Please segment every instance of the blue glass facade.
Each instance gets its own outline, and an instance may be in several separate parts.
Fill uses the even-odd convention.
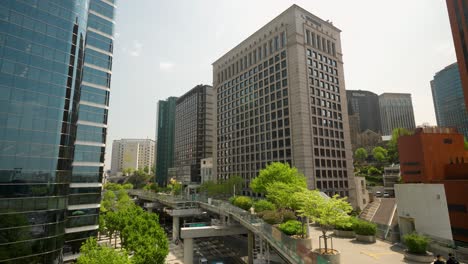
[[[97,233],[101,182],[103,167],[112,57],[114,1],[104,0],[0,0],[0,263],[60,263],[66,255],[76,253],[80,243],[89,236]]]
[[[458,129],[458,131],[468,138],[468,113],[464,102],[464,98],[460,75],[457,63],[453,63],[442,70],[435,74],[434,78],[431,82],[431,86],[437,122],[437,126],[448,127],[454,127]]]

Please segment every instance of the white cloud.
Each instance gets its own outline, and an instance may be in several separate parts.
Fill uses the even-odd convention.
[[[174,63],[170,62],[160,62],[159,65],[160,70],[171,70],[175,65]]]
[[[143,45],[142,43],[137,40],[134,40],[132,44],[132,46],[129,50],[129,54],[132,56],[136,57],[140,56],[142,51]]]

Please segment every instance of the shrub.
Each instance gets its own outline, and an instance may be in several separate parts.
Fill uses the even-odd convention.
[[[255,210],[257,213],[262,212],[268,210],[276,210],[276,208],[274,204],[266,200],[258,200],[260,201],[256,201],[253,206],[254,206]]]
[[[410,233],[412,234],[407,234],[403,236],[404,242],[407,247],[408,247],[408,251],[411,253],[418,254],[426,254],[427,247],[428,247],[429,240],[426,236],[420,235],[416,233]]]
[[[282,211],[281,214],[282,218],[282,222],[284,223],[291,220],[297,220],[297,218],[294,212],[293,211],[285,210],[286,211]]]
[[[376,234],[377,229],[375,224],[362,220],[357,220],[353,225],[353,229],[356,234],[359,235],[364,235],[371,236]]]
[[[266,210],[268,211],[262,211],[263,215],[262,217],[265,222],[271,225],[277,224],[281,223],[282,219],[281,215],[279,212],[275,211],[270,211]]]
[[[336,224],[334,228],[337,230],[348,231],[353,231],[354,225],[356,221],[356,218],[352,217],[350,217],[348,222],[346,223],[341,224],[337,225]]]
[[[233,196],[229,198],[229,203],[234,204],[234,202],[236,198],[236,196]]]
[[[286,222],[279,225],[279,229],[284,233],[287,235],[301,235],[305,233],[301,222],[296,220],[290,220]]]
[[[234,199],[233,204],[234,205],[245,210],[249,210],[252,206],[253,202],[251,198],[246,196],[238,196]]]

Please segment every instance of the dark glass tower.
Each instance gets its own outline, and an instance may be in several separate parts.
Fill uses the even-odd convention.
[[[359,132],[362,132],[368,129],[373,131],[377,133],[381,132],[380,114],[379,107],[379,98],[377,94],[368,91],[354,90],[347,90],[346,93],[348,105],[348,111],[349,115],[353,115],[357,114],[359,117]]]
[[[156,133],[157,144],[156,167],[156,182],[161,186],[167,186],[168,169],[173,167],[174,161],[174,148],[175,126],[175,115],[176,103],[177,97],[170,97],[166,100],[161,100],[158,102],[157,117],[157,124]]]
[[[437,125],[443,127],[454,127],[468,139],[468,113],[465,105],[461,79],[457,63],[453,63],[435,74],[434,78],[431,82],[431,86],[433,98],[437,121]]]
[[[58,263],[71,258],[71,254],[78,252],[78,244],[91,235],[96,234],[98,226],[98,214],[104,153],[112,51],[113,13],[115,7],[112,0],[47,0],[27,1],[1,0],[0,5],[0,263]]]

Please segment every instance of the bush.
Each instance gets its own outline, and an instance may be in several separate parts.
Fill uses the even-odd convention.
[[[265,222],[271,225],[273,225],[278,224],[282,222],[282,217],[280,213],[276,211],[270,211],[266,210],[268,211],[262,211],[263,215],[262,217]]]
[[[291,220],[297,220],[297,218],[294,212],[292,211],[286,210],[281,212],[282,220],[283,223],[287,222]]]
[[[255,208],[255,212],[259,213],[267,210],[276,210],[276,208],[274,204],[266,200],[258,200],[260,201],[256,201],[253,206]]]
[[[229,198],[229,203],[234,204],[234,202],[236,198],[236,196],[233,196]]]
[[[234,199],[233,204],[234,205],[245,210],[249,210],[252,207],[253,203],[252,199],[250,197],[244,196],[238,196]]]
[[[353,231],[354,225],[356,221],[356,218],[352,217],[350,217],[348,222],[346,223],[348,224],[335,225],[335,227],[333,227],[337,230],[348,231]]]
[[[353,228],[354,232],[358,235],[361,235],[372,236],[376,234],[377,229],[375,224],[362,220],[358,220],[353,224]]]
[[[429,240],[426,236],[420,235],[416,233],[411,233],[413,234],[407,234],[403,236],[404,242],[407,247],[409,252],[415,254],[426,254],[427,247],[428,247]]]
[[[301,235],[305,233],[301,222],[296,220],[290,220],[286,222],[279,225],[279,229],[284,233],[287,235]]]

